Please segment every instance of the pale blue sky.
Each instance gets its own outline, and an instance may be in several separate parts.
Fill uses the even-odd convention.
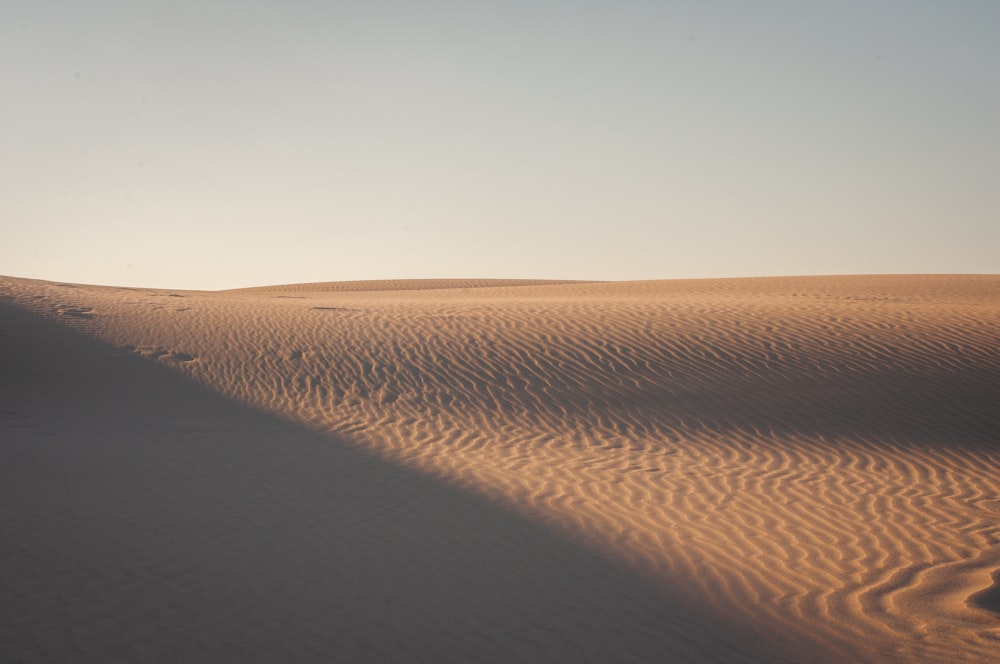
[[[188,1],[36,1],[7,3],[0,14],[0,274],[94,283],[206,289],[305,281],[422,277],[506,277],[636,279],[835,273],[1000,272],[1000,3],[992,0],[595,2]]]

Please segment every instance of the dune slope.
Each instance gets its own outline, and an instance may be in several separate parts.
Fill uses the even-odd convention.
[[[432,485],[496,508],[578,550],[621,566],[622,593],[641,588],[665,600],[634,599],[634,611],[593,612],[613,591],[568,604],[620,634],[645,634],[645,645],[621,657],[645,662],[660,647],[676,659],[853,661],[990,662],[1000,644],[993,575],[1000,569],[1000,277],[967,275],[794,278],[614,283],[476,282],[312,284],[212,293],[86,286],[5,278],[0,283],[4,303],[41,321],[53,321],[122,358],[147,364],[268,420],[415,473]],[[231,433],[184,435],[164,419],[160,441],[208,450],[217,437],[229,441],[220,457],[241,456]],[[472,648],[498,639],[490,617],[469,612],[464,633]],[[443,555],[466,544],[458,526],[421,543]],[[377,524],[385,517],[344,510],[335,517]],[[573,621],[538,623],[572,641]],[[246,435],[279,459],[274,439]],[[370,639],[405,659],[385,634]],[[511,652],[525,660],[541,651],[528,646]],[[695,650],[677,648],[679,634],[689,634]],[[406,495],[389,481],[378,495]],[[549,565],[572,575],[573,561]],[[502,577],[506,563],[484,559]],[[282,481],[295,487],[295,469]]]

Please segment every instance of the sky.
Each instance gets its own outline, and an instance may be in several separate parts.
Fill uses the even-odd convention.
[[[473,1],[198,0],[34,1],[7,4],[0,14],[0,274],[74,282],[171,288],[216,289],[280,283],[393,278],[546,278],[623,280],[811,274],[902,273],[1000,273],[1000,3],[993,0],[686,1]]]

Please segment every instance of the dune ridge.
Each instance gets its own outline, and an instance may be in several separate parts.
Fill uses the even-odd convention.
[[[84,287],[10,278],[0,280],[0,296],[9,303],[181,373],[243,404],[331,435],[451,486],[508,507],[586,547],[623,561],[653,583],[663,584],[751,631],[784,652],[837,661],[987,662],[1000,645],[992,579],[1000,565],[1000,277],[988,275],[889,275],[874,276],[570,283],[471,281],[298,285],[216,292]]]
[[[552,285],[561,285],[577,283],[593,283],[584,281],[557,280],[501,279],[397,279],[393,280],[366,280],[322,282],[274,285],[224,290],[218,292],[253,294],[263,294],[307,292],[312,293],[335,292],[353,292],[437,290]]]

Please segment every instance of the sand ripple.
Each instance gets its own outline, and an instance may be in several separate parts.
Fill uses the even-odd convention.
[[[893,276],[600,283],[488,282],[318,284],[166,297],[166,292],[58,285],[19,279],[2,282],[7,299],[190,376],[212,389],[316,430],[338,434],[393,461],[517,510],[588,547],[625,561],[655,584],[669,586],[795,653],[807,647],[844,661],[987,662],[1000,648],[993,576],[1000,570],[1000,278],[988,276]]]

